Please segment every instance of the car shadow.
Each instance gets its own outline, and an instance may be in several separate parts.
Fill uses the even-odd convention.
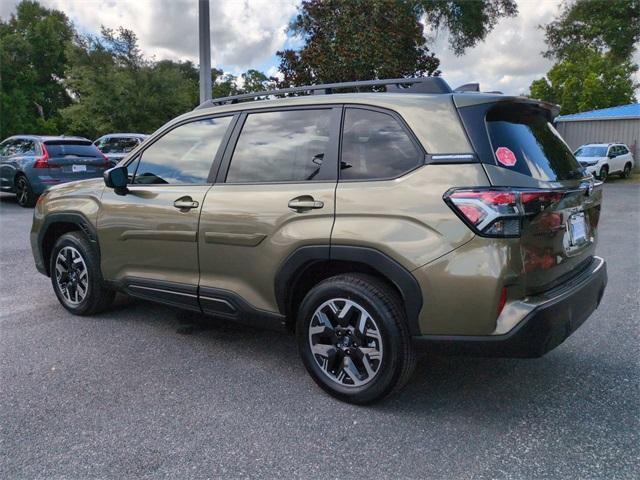
[[[580,396],[585,386],[577,381],[567,382],[568,374],[573,378],[589,377],[590,365],[571,349],[562,346],[539,359],[511,359],[437,355],[419,351],[416,369],[404,390],[372,406],[352,408],[370,408],[378,411],[404,415],[421,414],[438,414],[449,415],[455,412],[475,420],[498,421],[506,411],[526,411],[535,399],[561,388],[563,395]],[[295,336],[291,334],[245,326],[234,322],[125,297],[115,308],[120,309],[129,308],[146,312],[147,321],[158,326],[156,322],[161,321],[162,327],[174,332],[182,338],[191,337],[206,348],[228,350],[240,359],[245,355],[260,359],[269,364],[273,371],[291,371],[291,358],[298,358]],[[296,381],[312,383],[300,361],[294,369],[297,373]],[[319,389],[313,388],[317,395],[327,395]],[[133,317],[140,319],[134,312]]]

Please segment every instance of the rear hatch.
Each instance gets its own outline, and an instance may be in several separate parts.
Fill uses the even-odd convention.
[[[59,176],[64,177],[92,177],[99,173],[103,172],[108,165],[106,157],[89,140],[67,139],[63,140],[51,140],[44,142],[45,147],[48,155],[48,165],[50,170],[50,174],[55,177]]]
[[[577,161],[571,150],[552,125],[553,111],[552,106],[539,102],[513,98],[460,107],[459,111],[473,145],[486,171],[494,191],[503,192],[501,196],[494,195],[482,200],[498,212],[494,227],[488,226],[481,235],[511,238],[512,246],[519,251],[521,263],[520,279],[526,294],[534,294],[550,289],[576,275],[593,260],[602,198],[602,184],[594,180]],[[504,228],[500,230],[500,212],[504,213]]]

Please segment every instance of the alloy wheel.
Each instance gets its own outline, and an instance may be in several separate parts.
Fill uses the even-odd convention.
[[[58,287],[67,304],[74,306],[79,305],[85,298],[87,294],[89,281],[88,270],[83,257],[77,249],[71,246],[65,246],[59,252],[56,258],[55,267],[55,276]]]
[[[27,181],[24,177],[20,176],[16,183],[16,194],[19,205],[25,205],[28,203],[29,195],[29,189]]]
[[[347,387],[360,387],[372,381],[380,370],[383,357],[383,347],[380,329],[373,318],[364,307],[351,300],[339,298],[335,298],[325,302],[316,309],[311,319],[309,330],[309,344],[315,361],[325,375],[334,382]]]

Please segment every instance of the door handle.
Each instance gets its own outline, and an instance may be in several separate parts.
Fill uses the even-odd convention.
[[[200,205],[197,201],[193,201],[191,197],[185,196],[187,197],[182,197],[174,201],[174,207],[179,209],[182,210],[189,210],[195,208],[196,208]]]
[[[320,201],[316,201],[313,197],[306,195],[289,200],[288,207],[299,212],[314,209],[320,209],[324,207],[324,202]]]

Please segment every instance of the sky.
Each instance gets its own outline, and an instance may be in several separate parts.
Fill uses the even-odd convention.
[[[561,0],[518,0],[519,16],[501,20],[483,42],[458,57],[448,48],[446,31],[429,32],[432,39],[428,45],[441,61],[440,69],[444,78],[453,87],[472,82],[479,82],[483,91],[498,90],[508,94],[527,93],[532,80],[543,77],[553,63],[540,54],[545,48],[543,33],[538,27],[549,22],[558,14]],[[40,0],[43,5],[64,11],[79,30],[85,33],[98,33],[101,25],[113,28],[123,26],[137,33],[142,52],[157,59],[190,60],[198,64],[198,37],[197,0]],[[295,48],[300,42],[286,34],[287,25],[296,13],[298,0],[212,0],[210,5],[212,48],[212,66],[237,75],[252,67],[271,75],[276,75],[278,62],[275,52],[287,48]],[[0,17],[6,18],[14,11],[18,0],[0,0]],[[640,50],[635,55],[636,62],[640,62]]]

